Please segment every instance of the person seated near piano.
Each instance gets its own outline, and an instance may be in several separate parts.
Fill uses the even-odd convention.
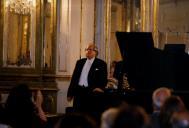
[[[119,90],[122,89],[123,77],[124,72],[123,67],[123,61],[121,60],[122,61],[117,61],[114,68],[113,77],[118,80],[118,88]]]
[[[117,87],[118,91],[121,91],[125,90],[134,91],[135,89],[136,88],[131,87],[128,80],[127,70],[126,61],[125,63],[122,59],[121,61],[117,61],[114,68],[113,78],[117,79],[118,80],[118,84]]]
[[[108,78],[108,82],[106,88],[107,89],[118,89],[118,80],[114,77],[114,73],[115,67],[117,62],[116,61],[112,61],[112,63],[110,65],[110,70]]]

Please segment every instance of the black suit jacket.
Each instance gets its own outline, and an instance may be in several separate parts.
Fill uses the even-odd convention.
[[[99,88],[104,89],[107,83],[107,66],[106,62],[103,61],[103,60],[96,58],[95,58],[93,63],[89,71],[88,78],[88,86],[90,91],[92,92],[92,90],[98,87]],[[70,87],[69,85],[67,96],[75,96],[75,95],[77,91],[76,87],[78,86],[79,81],[83,67],[87,59],[85,58],[78,60],[75,67],[70,84]]]

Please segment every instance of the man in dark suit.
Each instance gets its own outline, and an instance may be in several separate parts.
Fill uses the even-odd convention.
[[[77,61],[68,90],[67,97],[68,102],[74,99],[73,106],[73,107],[75,111],[83,111],[85,112],[89,110],[90,109],[91,111],[91,108],[88,108],[91,100],[90,98],[92,94],[101,93],[103,92],[103,90],[107,84],[107,64],[103,60],[96,58],[98,52],[97,48],[94,43],[90,43],[86,49],[85,48],[86,54],[86,58],[81,59]]]

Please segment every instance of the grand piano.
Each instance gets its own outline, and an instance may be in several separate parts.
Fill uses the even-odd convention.
[[[185,44],[166,44],[163,50],[155,48],[154,45],[152,34],[151,32],[116,32],[117,41],[119,45],[120,51],[122,55],[123,61],[119,62],[117,67],[116,67],[114,76],[119,80],[119,92],[123,95],[131,93],[134,94],[135,98],[139,100],[132,101],[134,100],[130,100],[135,104],[139,104],[146,108],[146,110],[150,112],[152,110],[151,103],[152,103],[151,98],[152,93],[156,88],[164,86],[172,89],[174,94],[180,96],[185,101],[188,101],[187,97],[189,97],[189,78],[187,74],[189,73],[189,55],[185,51]],[[122,75],[126,74],[128,79],[129,85],[135,90],[128,90],[122,89]],[[185,102],[187,107],[189,105]]]
[[[116,35],[119,46],[122,56],[123,60],[123,64],[121,72],[115,71],[120,74],[114,74],[117,75],[123,74],[123,72],[127,74],[128,80],[130,85],[135,88],[135,90],[141,91],[146,90],[152,91],[157,88],[163,86],[171,88],[176,91],[189,91],[189,82],[188,78],[189,68],[189,55],[185,51],[185,44],[166,44],[163,50],[158,49],[154,47],[153,42],[152,33],[148,32],[117,32]]]

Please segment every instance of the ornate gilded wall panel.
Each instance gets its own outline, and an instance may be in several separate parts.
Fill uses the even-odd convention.
[[[28,8],[29,12],[25,11],[21,11],[25,8],[23,7],[18,7],[11,5],[13,4],[17,4],[18,6],[22,3],[16,2],[18,3],[12,3],[9,1],[4,1],[3,12],[4,10],[3,17],[3,67],[21,67],[30,68],[30,67],[34,68],[35,66],[35,43],[36,39],[35,35],[36,27],[36,19],[35,21],[36,13],[36,8],[35,10],[36,1],[33,1],[30,7]]]
[[[56,0],[0,0],[0,92],[4,92],[8,93],[12,87],[17,85],[20,83],[25,83],[30,86],[32,90],[41,89],[45,96],[44,100],[45,104],[44,110],[51,113],[56,113],[56,103],[57,89],[54,74],[55,76],[56,48],[55,50],[56,42]]]
[[[44,12],[43,18],[44,22],[43,29],[44,33],[43,42],[43,67],[45,70],[46,71],[51,71],[51,72],[55,70],[55,65],[56,59],[55,55],[56,51],[56,25],[57,27],[56,20],[56,8],[57,10],[56,4],[56,0],[44,0],[44,8],[43,12]]]
[[[0,39],[1,52],[0,54],[1,60],[0,66],[2,73],[11,73],[16,74],[20,73],[29,74],[37,73],[37,75],[53,73],[55,72],[55,68],[56,56],[55,58],[56,42],[56,0],[33,0],[28,3],[23,4],[16,0],[9,1],[7,0],[2,0],[0,3],[1,12],[0,17],[1,17],[0,22],[0,27],[1,25],[0,32],[1,32]]]

